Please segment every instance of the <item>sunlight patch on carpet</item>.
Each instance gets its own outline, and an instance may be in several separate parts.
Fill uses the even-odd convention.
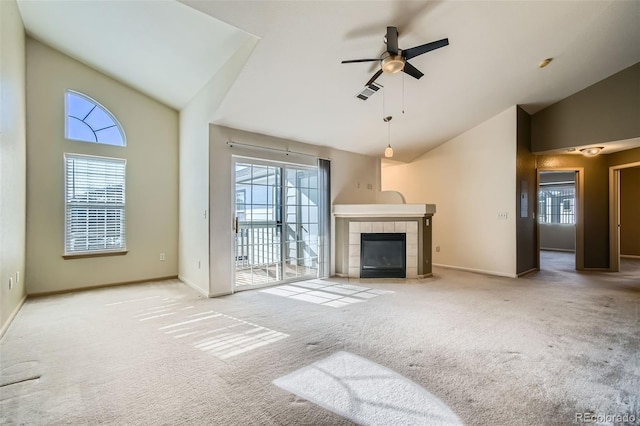
[[[140,298],[136,299],[133,299],[121,301],[110,303],[105,304],[105,306],[112,306],[130,303],[132,303],[144,301],[157,298],[161,297],[159,296],[151,296],[149,297]]]
[[[364,358],[350,353],[341,351],[283,377],[277,379],[272,382],[281,388],[359,424],[372,425],[437,425],[446,426],[463,425],[456,414],[442,401],[415,383],[388,369]]]
[[[322,280],[314,280],[288,284],[261,290],[261,292],[283,297],[294,299],[316,304],[338,308],[352,304],[362,302],[381,295],[393,293],[393,291],[372,289],[367,287],[338,283]]]
[[[132,318],[142,323],[151,324],[160,332],[171,338],[185,342],[194,348],[223,360],[260,348],[288,337],[289,335],[231,316],[211,310],[203,310],[194,313],[196,307],[179,299],[164,298],[156,301],[154,305],[141,308],[133,313]],[[147,301],[152,298],[139,299]]]

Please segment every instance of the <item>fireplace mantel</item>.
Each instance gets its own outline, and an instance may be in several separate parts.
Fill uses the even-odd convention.
[[[435,214],[436,208],[435,204],[335,204],[333,207],[333,213],[335,217],[352,218],[394,217],[392,218],[422,217]]]
[[[335,234],[336,266],[336,275],[354,278],[360,278],[360,264],[361,234],[368,233],[404,233],[406,237],[406,278],[412,278],[431,276],[431,234],[432,220],[436,210],[436,206],[432,204],[334,204],[333,209],[336,228]]]

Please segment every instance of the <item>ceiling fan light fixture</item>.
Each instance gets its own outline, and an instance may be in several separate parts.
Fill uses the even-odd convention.
[[[405,62],[401,55],[390,55],[383,59],[381,67],[384,73],[393,74],[400,72],[404,69]]]
[[[604,148],[605,147],[590,147],[586,148],[580,149],[580,151],[584,156],[591,157],[598,155]]]

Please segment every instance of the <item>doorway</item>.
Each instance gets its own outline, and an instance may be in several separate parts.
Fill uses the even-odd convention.
[[[583,269],[582,197],[582,174],[580,169],[538,170],[537,212],[538,244],[538,269],[545,270],[566,271]]]
[[[626,265],[632,270],[638,270],[640,261],[640,227],[637,220],[637,216],[640,211],[640,198],[638,194],[640,190],[640,162],[626,164],[610,167],[609,171],[610,195],[610,271],[619,272],[625,268],[621,265]],[[621,261],[622,256],[626,262]]]
[[[234,236],[235,272],[234,287],[235,291],[279,284],[284,282],[318,278],[320,257],[319,224],[319,201],[318,168],[247,159],[235,159],[234,164],[234,208],[235,213]]]

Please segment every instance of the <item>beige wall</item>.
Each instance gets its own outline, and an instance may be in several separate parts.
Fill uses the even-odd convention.
[[[621,226],[620,231],[620,255],[640,256],[640,167],[624,169],[620,170],[620,222]]]
[[[25,284],[26,198],[26,135],[25,112],[26,99],[25,66],[25,33],[16,2],[12,0],[1,0],[0,5],[0,162],[0,337],[8,325],[10,319],[26,295]],[[13,288],[9,289],[10,277],[13,281]]]
[[[402,193],[408,203],[432,203],[436,205],[436,213],[433,219],[433,245],[442,250],[433,252],[433,264],[506,276],[516,276],[516,136],[517,110],[514,106],[425,154],[409,164],[383,167],[382,176],[382,190],[396,190]],[[507,220],[498,219],[498,212],[507,212]]]
[[[216,111],[257,43],[255,38],[247,36],[247,40],[228,62],[200,91],[180,113],[180,143],[179,248],[179,278],[204,295],[209,295],[209,125]]]
[[[210,130],[210,254],[210,296],[229,294],[232,290],[233,269],[232,198],[232,155],[242,156],[302,164],[315,165],[315,160],[305,156],[286,155],[280,153],[237,147],[231,148],[225,143],[230,140],[234,142],[306,153],[331,159],[331,203],[350,203],[354,204],[375,203],[377,190],[379,192],[379,158],[371,157],[292,141],[219,126],[211,125]],[[332,247],[331,273],[335,273],[335,247]],[[336,228],[332,225],[332,234]]]
[[[640,136],[640,62],[562,100],[533,115],[532,120],[532,151],[539,152],[635,138]]]
[[[65,290],[100,285],[158,278],[178,275],[178,115],[176,111],[32,39],[27,39],[27,207],[27,257],[26,274],[28,294]],[[67,260],[63,259],[64,216],[63,155],[67,152],[127,159],[127,255]],[[64,89],[77,90],[97,100],[117,117],[126,132],[127,148],[65,140],[64,135]],[[166,260],[161,262],[158,255],[165,252]]]

